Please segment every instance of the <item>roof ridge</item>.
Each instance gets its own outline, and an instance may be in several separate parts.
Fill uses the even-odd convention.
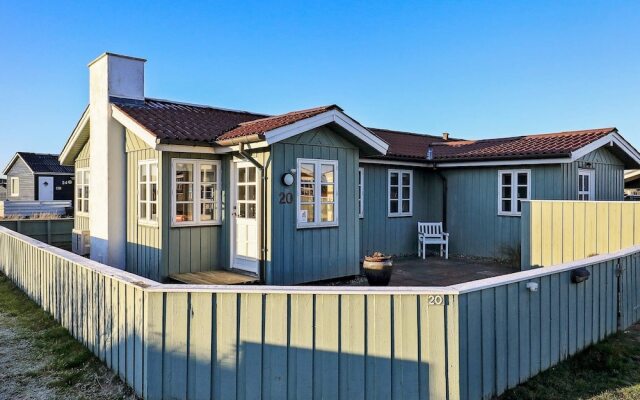
[[[333,105],[328,105],[309,108],[300,110],[296,110],[281,114],[273,115],[258,119],[250,121],[242,122],[237,125],[240,126],[250,125],[254,123],[264,122],[264,121],[273,119],[280,118],[290,115],[298,114],[326,109],[328,110],[336,108],[342,110],[340,107],[335,104],[331,104]]]
[[[269,114],[261,113],[243,110],[234,109],[221,107],[202,104],[193,103],[157,98],[149,97],[145,97],[145,101],[152,101],[172,104],[192,107],[208,109],[212,109],[222,111],[260,116],[267,117],[272,116]]]
[[[405,131],[401,131],[384,128],[368,127],[366,129],[382,131],[400,134],[417,136],[424,137],[438,138],[442,139],[442,136],[424,133],[413,132]],[[452,138],[448,139],[452,141]],[[462,139],[457,139],[460,140]]]
[[[465,143],[486,143],[502,141],[506,141],[530,138],[545,137],[554,137],[566,135],[585,135],[590,134],[616,131],[617,127],[610,127],[606,128],[599,128],[578,130],[531,134],[525,134],[516,136],[498,137],[494,138],[472,139],[453,141],[447,141],[434,143],[434,145],[447,145],[456,144],[460,145]]]

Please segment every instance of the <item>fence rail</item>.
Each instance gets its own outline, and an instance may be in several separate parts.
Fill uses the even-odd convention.
[[[248,287],[165,285],[91,261],[0,227],[0,269],[143,397],[150,399],[189,398],[395,398],[466,399],[489,398],[553,365],[577,351],[638,320],[639,246],[609,254],[548,268],[543,268],[442,288],[390,288],[374,289],[351,287]],[[591,278],[582,284],[571,283],[572,270],[585,267],[591,272]],[[532,283],[537,284],[537,291],[528,290]]]

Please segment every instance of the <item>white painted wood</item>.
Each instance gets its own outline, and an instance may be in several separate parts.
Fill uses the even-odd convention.
[[[430,223],[418,222],[418,255],[425,259],[426,257],[426,245],[440,245],[440,257],[442,257],[444,253],[446,259],[448,259],[448,250],[449,234],[444,232],[443,231],[443,226],[442,222]]]
[[[410,217],[413,213],[413,170],[395,169],[388,169],[387,196],[387,203],[388,217]],[[391,179],[393,174],[397,174],[398,180],[398,199],[391,199],[391,194],[392,184]],[[403,180],[403,176],[409,175],[409,198],[403,196],[403,186],[407,186],[402,184]],[[409,201],[409,212],[402,212],[402,203],[407,200]],[[392,212],[391,205],[392,200],[398,202],[397,212]]]
[[[171,227],[218,225],[222,224],[221,195],[221,162],[217,160],[189,159],[181,159],[173,158],[171,166]],[[193,180],[191,183],[193,186],[193,221],[177,221],[176,206],[176,184],[176,164],[189,164],[193,166]],[[212,221],[202,221],[200,215],[200,207],[202,203],[200,196],[201,175],[200,174],[201,166],[214,166],[216,173],[214,200],[216,212]]]
[[[365,186],[364,181],[364,168],[360,167],[358,171],[358,185],[359,185],[358,189],[359,197],[358,204],[359,214],[359,218],[363,218],[364,216],[364,190]]]
[[[517,206],[518,200],[523,201],[530,200],[532,190],[531,189],[531,171],[528,169],[520,169],[516,170],[498,170],[498,215],[503,216],[521,216],[521,211],[517,211]],[[518,199],[518,184],[517,180],[518,174],[526,174],[527,178],[527,197]],[[511,193],[510,198],[503,197],[502,188],[508,186],[511,188]],[[503,185],[503,176],[510,176],[511,180],[510,185]],[[504,200],[510,201],[511,210],[504,210],[503,205]]]
[[[298,229],[309,228],[317,228],[335,226],[339,226],[339,165],[337,160],[315,159],[309,159],[297,158],[296,181],[296,225]],[[314,189],[314,218],[312,222],[308,222],[308,217],[301,209],[301,197],[302,193],[301,168],[301,164],[309,164],[313,165],[314,171],[314,182],[312,182]],[[321,179],[321,170],[326,164],[334,167],[334,173],[333,186],[333,202],[322,202],[321,197],[321,190],[323,183]],[[321,204],[333,204],[333,221],[321,222]]]
[[[40,176],[42,177],[37,177],[38,181],[38,201],[54,201],[54,181],[53,177],[44,177]]]
[[[260,239],[260,224],[261,196],[260,189],[261,171],[249,162],[234,162],[232,170],[232,198],[233,203],[232,214],[231,241],[232,267],[238,269],[257,274],[259,269]],[[249,181],[248,177],[250,172],[255,177]],[[255,207],[255,212],[250,213],[249,207]],[[249,196],[251,190],[254,194],[250,200]],[[244,177],[240,178],[242,173]]]
[[[589,201],[595,199],[595,169],[578,168],[578,200],[583,201]]]

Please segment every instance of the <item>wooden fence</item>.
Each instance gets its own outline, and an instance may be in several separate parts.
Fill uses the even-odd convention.
[[[85,259],[0,227],[0,269],[142,396],[149,399],[344,398],[472,399],[490,398],[638,319],[639,246],[558,266],[527,271],[444,288],[410,288],[219,286],[164,285]],[[571,283],[571,271],[585,266],[592,274],[590,279],[580,284]],[[537,285],[536,291],[528,290],[532,283]]]
[[[58,219],[0,219],[0,225],[14,231],[18,232],[42,242],[67,250],[71,250],[72,238],[72,233],[74,222],[72,218],[62,218]]]
[[[550,266],[582,259],[596,255],[612,253],[625,248],[640,244],[640,202],[596,202],[574,201],[544,201],[536,200],[523,203],[521,231],[522,243],[522,268],[527,269],[533,266]]]

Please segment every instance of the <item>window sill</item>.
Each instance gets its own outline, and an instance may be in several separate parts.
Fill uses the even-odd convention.
[[[521,213],[510,213],[498,212],[497,216],[514,217],[521,217]]]
[[[75,216],[84,217],[89,217],[89,213],[85,212],[80,212],[76,211],[75,214]]]
[[[407,217],[411,217],[414,215],[411,213],[408,213],[404,214],[388,214],[388,218],[398,218]]]
[[[221,226],[223,222],[217,221],[213,222],[209,222],[205,223],[201,222],[190,222],[180,223],[172,222],[171,224],[171,228],[195,227],[212,226]]]
[[[339,223],[331,223],[329,224],[317,224],[311,225],[301,224],[297,224],[297,229],[311,229],[324,228],[328,228],[339,227]]]
[[[152,228],[158,228],[159,226],[158,222],[156,221],[142,220],[138,220],[138,225]]]

